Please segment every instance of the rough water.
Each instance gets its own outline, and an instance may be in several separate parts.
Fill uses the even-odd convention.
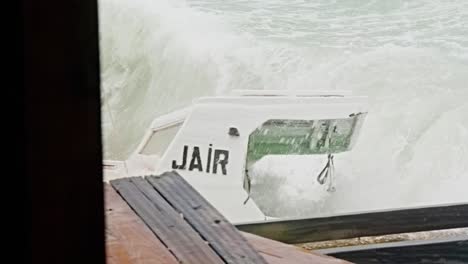
[[[351,152],[335,156],[336,192],[329,193],[316,184],[315,177],[322,167],[311,166],[306,157],[269,157],[256,164],[253,197],[261,203],[261,208],[273,215],[312,216],[357,211],[447,203],[468,202],[468,0],[441,1],[427,0],[405,1],[351,0],[304,0],[300,1],[266,0],[233,1],[221,0],[100,0],[101,58],[105,159],[124,159],[131,153],[154,117],[189,104],[193,98],[205,95],[224,94],[234,89],[270,89],[351,90],[355,94],[369,96],[370,110],[355,148]]]

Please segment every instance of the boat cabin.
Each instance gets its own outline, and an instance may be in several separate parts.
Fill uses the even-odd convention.
[[[106,180],[124,176],[159,174],[173,170],[177,171],[223,214],[233,223],[264,220],[269,218],[249,196],[251,181],[249,170],[256,162],[267,156],[274,155],[297,155],[330,156],[336,153],[350,151],[358,138],[359,132],[367,112],[367,97],[355,96],[343,91],[314,92],[306,91],[263,91],[234,91],[232,95],[198,98],[188,107],[157,118],[153,122],[133,154],[125,162],[107,161],[105,175]],[[332,174],[322,176],[320,184],[329,189],[333,188]]]

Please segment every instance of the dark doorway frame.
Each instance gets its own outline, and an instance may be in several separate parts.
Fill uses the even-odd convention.
[[[45,1],[23,0],[21,8],[23,34],[17,38],[22,41],[20,56],[23,62],[22,74],[23,88],[15,91],[15,113],[12,118],[19,118],[15,125],[22,133],[15,133],[15,163],[18,174],[14,177],[22,177],[26,180],[25,206],[26,210],[24,215],[27,219],[26,240],[28,254],[23,256],[33,263],[105,263],[104,205],[102,173],[102,153],[100,99],[100,82],[98,28],[98,8],[96,0]]]

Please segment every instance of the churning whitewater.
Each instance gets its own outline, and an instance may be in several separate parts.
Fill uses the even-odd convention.
[[[225,94],[234,89],[270,89],[351,90],[353,94],[369,96],[370,110],[353,151],[335,156],[336,192],[328,194],[315,180],[324,162],[309,162],[310,157],[267,157],[255,165],[252,197],[258,200],[262,209],[279,216],[313,216],[379,209],[449,203],[468,202],[468,168],[468,0],[441,1],[426,0],[408,1],[347,0],[339,1],[322,0],[318,1],[251,0],[245,1],[206,0],[99,0],[104,144],[106,159],[125,159],[136,147],[145,130],[155,117],[187,105],[194,97]]]

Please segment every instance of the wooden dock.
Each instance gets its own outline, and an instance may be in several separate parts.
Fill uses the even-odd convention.
[[[107,263],[112,264],[129,263],[127,264],[154,263],[168,264],[183,263],[205,264],[216,263],[272,263],[276,264],[307,263],[339,264],[349,262],[320,254],[307,252],[297,247],[251,234],[239,231],[227,220],[177,173],[172,172],[158,176],[138,177],[126,178],[115,180],[105,186],[106,233],[106,249]]]
[[[464,236],[450,238],[412,241],[405,241],[377,244],[326,249],[319,252],[331,255],[336,257],[345,259],[357,263],[420,263],[468,263],[468,237]]]
[[[290,219],[239,224],[236,227],[240,230],[258,235],[286,243],[294,243],[294,244],[345,239],[406,233],[410,232],[433,231],[468,227],[468,204],[448,204],[444,205],[432,206],[414,208],[402,208],[398,209],[356,213],[323,217],[299,219]]]

